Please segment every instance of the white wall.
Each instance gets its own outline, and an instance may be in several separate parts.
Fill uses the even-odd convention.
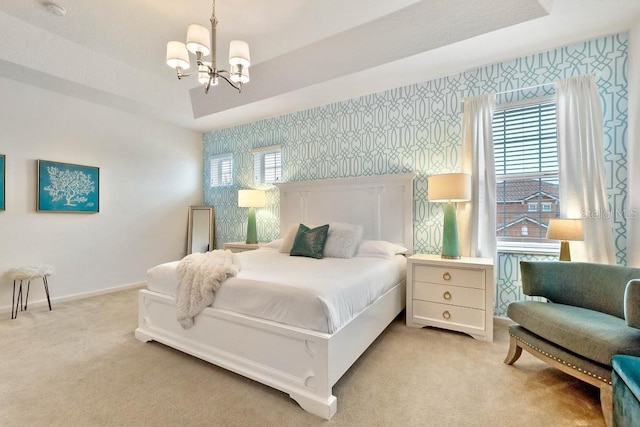
[[[12,81],[0,78],[0,154],[6,154],[6,210],[0,213],[0,274],[13,267],[37,263],[51,264],[56,270],[49,283],[52,297],[57,300],[143,282],[148,268],[159,263],[180,258],[185,255],[188,206],[202,203],[202,134]],[[36,162],[37,158],[100,167],[100,212],[95,214],[57,213],[36,212]],[[12,298],[12,282],[3,276],[0,280],[0,310],[8,313]],[[31,289],[30,304],[45,300],[42,282],[38,281]]]
[[[627,230],[627,266],[640,267],[640,76],[640,23],[639,21],[629,33],[628,70],[628,137],[627,141],[628,167],[628,192],[627,211],[628,215]]]

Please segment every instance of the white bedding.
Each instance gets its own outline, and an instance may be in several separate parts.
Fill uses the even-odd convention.
[[[348,259],[336,258],[316,259],[290,256],[273,249],[263,248],[257,250],[238,253],[242,267],[237,276],[226,280],[217,292],[213,307],[236,312],[320,332],[333,333],[395,285],[406,279],[406,258],[401,255],[388,259],[357,257]],[[157,265],[147,271],[148,287],[152,291],[175,296],[177,287],[176,269],[178,261]]]

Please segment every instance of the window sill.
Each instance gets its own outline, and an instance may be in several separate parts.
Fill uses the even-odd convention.
[[[533,243],[511,242],[498,242],[497,247],[497,252],[504,253],[524,254],[543,255],[553,255],[558,256],[560,252],[560,245],[557,243]]]

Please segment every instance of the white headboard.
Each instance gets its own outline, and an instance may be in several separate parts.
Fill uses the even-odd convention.
[[[364,229],[363,239],[382,240],[399,243],[413,251],[413,180],[417,174],[411,173],[383,175],[308,181],[291,182],[276,184],[280,192],[280,233],[283,237],[292,226],[302,223],[311,227],[333,222],[340,222],[363,225]]]

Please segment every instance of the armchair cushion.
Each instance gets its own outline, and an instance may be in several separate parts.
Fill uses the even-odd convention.
[[[640,328],[640,280],[630,280],[626,287],[624,298],[624,314],[627,326],[636,328]]]
[[[608,314],[574,306],[552,303],[543,303],[531,301],[522,301],[509,304],[507,315],[513,320],[532,333],[545,339],[576,354],[604,365],[611,366],[611,359],[614,354],[619,353],[640,356],[640,330],[626,326],[625,320]]]

